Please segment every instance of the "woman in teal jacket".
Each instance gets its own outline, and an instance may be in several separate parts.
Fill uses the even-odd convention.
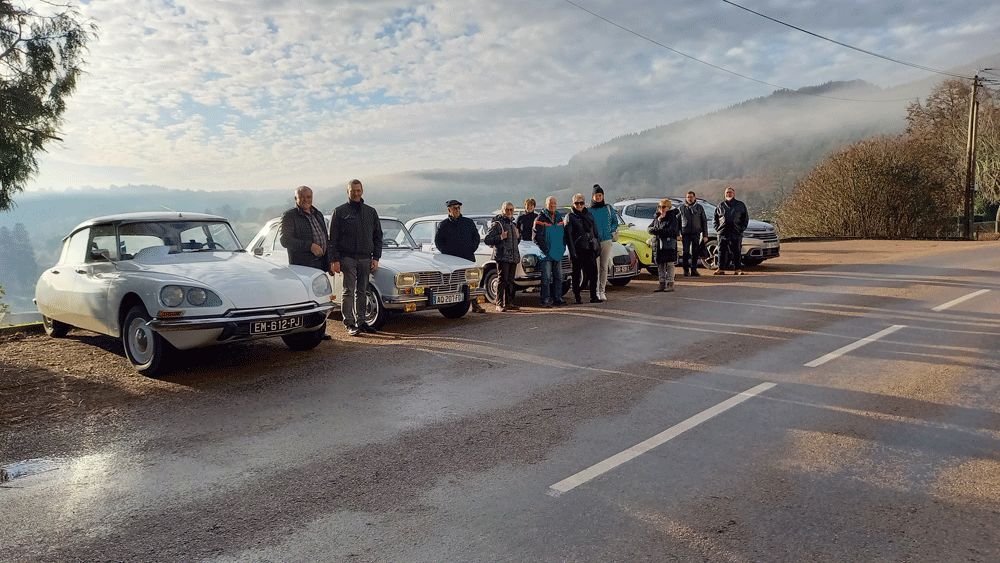
[[[603,301],[607,300],[605,289],[607,284],[608,272],[611,266],[611,259],[612,243],[617,237],[617,230],[619,223],[617,215],[613,208],[604,202],[604,191],[598,184],[594,184],[592,202],[590,209],[594,217],[601,243],[601,250],[597,268],[598,272],[597,290],[599,299]]]

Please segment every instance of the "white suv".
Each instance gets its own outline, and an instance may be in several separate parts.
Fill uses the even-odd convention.
[[[780,249],[780,241],[774,226],[768,223],[751,219],[742,239],[742,261],[744,265],[750,267],[758,265],[765,260],[778,257]],[[630,228],[645,231],[652,221],[661,198],[627,198],[611,204],[620,213]],[[705,210],[708,222],[708,232],[709,268],[717,269],[717,234],[713,226],[713,218],[716,206],[700,198],[698,200]],[[684,197],[668,197],[672,202],[674,207],[679,207],[684,204]]]

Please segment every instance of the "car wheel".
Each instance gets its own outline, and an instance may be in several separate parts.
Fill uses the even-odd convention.
[[[45,316],[42,316],[42,325],[47,335],[54,338],[60,338],[65,337],[70,327],[71,326]]]
[[[364,320],[367,324],[377,330],[381,330],[386,323],[390,314],[388,310],[384,305],[378,292],[370,283],[366,293],[366,307]]]
[[[310,350],[318,346],[322,341],[326,332],[326,322],[321,328],[307,332],[285,335],[281,337],[285,344],[293,351],[305,351]]]
[[[126,316],[121,329],[121,337],[126,355],[136,371],[143,375],[152,376],[159,372],[165,366],[164,353],[167,344],[162,337],[147,324],[150,318],[144,306],[140,304],[131,308]]]
[[[608,280],[611,285],[618,287],[622,287],[627,285],[632,279],[630,276],[626,278],[613,278]]]
[[[714,240],[710,240],[706,245],[706,249],[708,253],[708,257],[700,259],[704,268],[711,270],[717,270],[719,266],[718,263],[718,242]]]
[[[471,307],[471,301],[465,301],[465,302],[453,304],[439,309],[440,313],[445,317],[451,319],[456,319],[465,315]]]
[[[649,274],[654,276],[658,276],[658,268],[655,266],[649,265],[646,269]]]
[[[564,296],[569,293],[572,288],[572,280],[571,278],[563,281],[562,288],[562,295]]]
[[[485,274],[485,278],[483,283],[487,300],[494,304],[497,302],[497,297],[499,290],[499,280],[497,268],[490,268]]]

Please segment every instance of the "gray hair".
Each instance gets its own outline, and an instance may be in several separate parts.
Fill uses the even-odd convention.
[[[311,191],[313,190],[309,187],[304,185],[303,186],[299,186],[295,191],[295,196],[298,197],[302,195],[305,191]]]
[[[512,201],[504,201],[501,206],[501,211],[505,210],[508,206],[513,207],[515,207]]]
[[[558,202],[555,196],[548,196],[545,201],[546,207],[548,206],[548,203],[550,200]]]

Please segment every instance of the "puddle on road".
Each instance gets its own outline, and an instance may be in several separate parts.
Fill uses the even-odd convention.
[[[15,479],[47,472],[53,471],[59,468],[65,463],[61,460],[37,459],[30,459],[9,465],[0,467],[0,483],[8,482]]]

